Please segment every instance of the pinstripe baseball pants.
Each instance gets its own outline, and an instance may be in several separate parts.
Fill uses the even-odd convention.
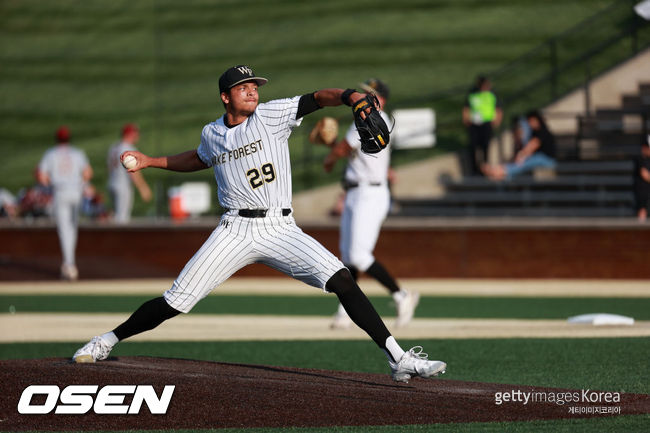
[[[236,211],[230,211],[222,216],[220,223],[207,240],[189,261],[174,282],[171,288],[163,295],[168,304],[176,310],[187,313],[201,300],[238,270],[251,263],[263,263],[307,284],[325,290],[326,283],[335,273],[344,267],[343,263],[317,241],[297,227],[293,216],[281,216],[281,209],[270,209],[265,218],[248,218],[237,215]]]

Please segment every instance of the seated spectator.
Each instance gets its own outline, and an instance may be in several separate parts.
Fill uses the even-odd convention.
[[[634,186],[637,217],[639,221],[644,221],[647,219],[649,204],[650,206],[650,134],[646,137],[646,142],[642,145],[641,154],[636,161],[634,173]]]
[[[482,166],[483,173],[488,177],[494,180],[508,180],[517,175],[540,167],[547,168],[553,168],[556,166],[555,155],[555,140],[552,134],[547,127],[545,122],[540,113],[536,111],[531,111],[526,116],[527,122],[530,128],[530,138],[516,154],[513,162],[505,164],[493,165],[486,164]]]
[[[53,200],[51,188],[39,184],[37,184],[30,187],[24,188],[18,193],[19,213],[21,217],[44,217],[52,215],[52,206]]]
[[[513,141],[514,153],[520,152],[531,137],[531,129],[524,115],[519,115],[517,116],[513,116],[511,120],[511,132],[513,136]]]
[[[99,193],[94,186],[90,184],[86,184],[83,191],[81,210],[82,214],[94,220],[107,220],[109,215],[102,194]]]

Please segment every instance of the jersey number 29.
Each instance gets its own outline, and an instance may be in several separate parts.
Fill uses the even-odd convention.
[[[276,177],[272,163],[266,163],[260,167],[260,171],[256,168],[249,169],[246,173],[247,177],[252,188],[255,189],[263,185],[265,181],[267,183],[273,182],[276,178]]]

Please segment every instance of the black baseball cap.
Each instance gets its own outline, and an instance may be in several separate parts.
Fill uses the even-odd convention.
[[[365,92],[372,93],[376,94],[386,99],[389,99],[390,90],[388,86],[384,82],[376,78],[372,78],[359,85]]]
[[[264,85],[269,81],[265,78],[256,76],[251,68],[245,65],[237,65],[226,70],[221,76],[219,80],[219,88],[220,92],[225,92],[236,85],[243,82],[253,80],[260,86]]]

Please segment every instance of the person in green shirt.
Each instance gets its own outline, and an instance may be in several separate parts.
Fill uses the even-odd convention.
[[[490,141],[492,137],[494,128],[498,128],[501,123],[503,114],[497,100],[496,96],[491,89],[491,82],[484,76],[478,76],[475,86],[470,91],[466,99],[462,114],[463,122],[467,128],[469,136],[470,166],[469,175],[483,175],[481,168],[487,161],[487,154]]]

